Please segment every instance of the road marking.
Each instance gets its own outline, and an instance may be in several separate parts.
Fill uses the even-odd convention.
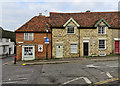
[[[17,82],[2,82],[8,84],[15,83]]]
[[[101,67],[99,66],[95,66],[92,64],[88,65],[85,66],[87,67],[93,67],[91,68],[95,67],[93,68]]]
[[[103,84],[114,81],[119,80],[119,78],[110,78],[112,79],[108,79],[103,81],[97,82],[93,84],[89,85],[90,86],[95,86],[99,84],[99,85],[102,84]]]
[[[67,84],[72,82],[83,78],[86,82],[86,83],[91,84],[92,83],[88,78],[84,77],[78,77],[80,78],[76,78],[63,83],[63,85]]]
[[[113,65],[115,66],[107,66],[110,67],[119,67],[116,65],[117,66]]]
[[[3,65],[6,65],[10,62],[5,62],[7,63],[3,63]]]
[[[10,81],[4,81],[3,83],[9,84],[16,83],[20,81],[28,81],[28,79],[26,78],[19,78],[15,80],[11,80],[10,77],[8,80]]]
[[[106,74],[109,78],[113,78],[113,76],[108,72],[107,71]],[[101,72],[101,74],[105,73],[105,72]]]
[[[101,74],[104,74],[104,72],[101,72]]]
[[[7,80],[12,80],[10,78]]]
[[[27,78],[19,78],[16,80],[27,80]]]
[[[9,63],[13,63],[13,61],[9,61],[2,64],[3,65],[8,65]]]
[[[27,64],[24,64],[26,63],[22,64],[24,66]]]
[[[109,78],[113,78],[113,76],[108,72],[106,72],[106,74]]]
[[[85,83],[91,84],[92,83],[88,78],[84,77],[82,78],[87,82]]]

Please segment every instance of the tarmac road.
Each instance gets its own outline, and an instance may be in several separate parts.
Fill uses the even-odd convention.
[[[89,62],[83,63],[79,62],[71,63],[51,64],[35,65],[24,65],[26,66],[20,65],[3,65],[2,72],[3,77],[2,79],[2,83],[5,84],[54,84],[54,85],[56,84],[60,86],[63,86],[69,84],[93,84],[98,82],[107,80],[109,79],[118,78],[118,61],[102,61],[98,62],[99,61],[95,62]],[[2,60],[8,61],[6,59],[8,58],[6,58]],[[11,60],[11,62],[13,58],[12,56]],[[115,84],[114,82],[113,84]]]

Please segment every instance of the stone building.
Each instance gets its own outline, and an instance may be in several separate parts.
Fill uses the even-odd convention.
[[[50,20],[52,31],[52,56],[55,58],[71,57],[90,56],[103,56],[108,55],[114,53],[120,53],[120,37],[118,37],[120,29],[119,23],[118,20],[118,13],[120,12],[91,12],[73,13],[61,13],[51,12],[50,15]]]

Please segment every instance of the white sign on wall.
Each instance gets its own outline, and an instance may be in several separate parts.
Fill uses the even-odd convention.
[[[22,42],[17,42],[20,43],[24,43]]]
[[[43,52],[43,45],[38,45],[38,52]]]

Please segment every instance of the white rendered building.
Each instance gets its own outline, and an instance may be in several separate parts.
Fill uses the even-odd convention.
[[[0,56],[10,55],[14,54],[14,42],[11,42],[11,40],[7,38],[0,38]]]

